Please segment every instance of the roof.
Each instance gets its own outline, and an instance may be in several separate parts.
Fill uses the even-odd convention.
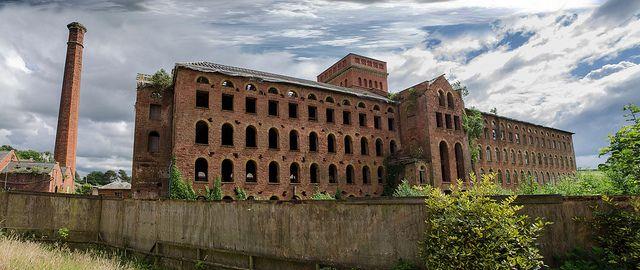
[[[282,75],[248,69],[237,67],[229,66],[208,62],[187,62],[185,63],[176,63],[176,67],[182,67],[203,72],[220,73],[233,76],[256,78],[269,82],[294,84],[294,85],[310,87],[348,95],[354,95],[361,98],[365,98],[383,101],[389,103],[396,103],[385,96],[380,95],[364,90],[349,88],[303,79]]]
[[[45,163],[33,162],[13,161],[8,164],[0,173],[12,173],[35,174],[50,174],[53,170],[57,163]]]
[[[568,131],[542,125],[529,122],[516,119],[490,113],[480,111],[483,113],[481,114],[504,119],[511,121],[518,122],[534,126],[541,128],[549,129],[565,133],[574,134],[576,134],[575,133]]]
[[[2,160],[6,158],[11,152],[9,151],[0,151],[0,160]]]
[[[117,181],[115,181],[108,184],[98,187],[98,189],[131,189],[131,184],[127,182]]]

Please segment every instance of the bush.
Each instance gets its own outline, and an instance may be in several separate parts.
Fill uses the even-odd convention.
[[[422,197],[427,195],[427,193],[428,189],[426,189],[420,186],[412,186],[408,183],[406,179],[403,179],[399,185],[398,185],[393,193],[393,197]]]
[[[220,177],[217,177],[214,181],[214,183],[213,190],[209,190],[207,186],[206,191],[207,195],[206,198],[208,200],[222,200],[222,199],[224,195],[221,186],[221,181]]]
[[[438,189],[431,189],[426,200],[427,218],[426,223],[427,227],[423,241],[419,242],[421,259],[427,269],[538,269],[544,266],[536,241],[547,223],[539,219],[530,220],[526,215],[520,215],[516,213],[523,207],[512,205],[517,196],[511,196],[499,202],[488,196],[494,194],[496,187],[490,176],[486,176],[472,184],[467,192],[462,192],[458,187],[463,186],[460,182],[454,186],[451,195],[447,195]]]
[[[535,181],[531,176],[523,177],[523,178],[518,187],[517,193],[522,195],[543,194],[558,194],[568,196],[604,195],[618,195],[622,194],[622,190],[618,188],[617,184],[606,173],[599,171],[578,171],[576,176],[567,176],[560,179],[553,183],[548,183],[541,185]]]
[[[311,198],[313,200],[335,200],[335,198],[331,195],[324,192],[318,192],[314,194],[313,194]]]
[[[247,197],[246,193],[244,189],[240,187],[235,187],[234,192],[235,190],[236,199],[239,200],[246,200],[247,198]]]
[[[189,200],[196,200],[196,194],[190,182],[183,181],[181,173],[177,167],[176,162],[176,158],[172,156],[172,161],[170,169],[170,199]]]

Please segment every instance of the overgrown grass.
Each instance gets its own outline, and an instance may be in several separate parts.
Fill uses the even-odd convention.
[[[49,270],[66,269],[70,270],[81,269],[124,270],[131,270],[150,269],[146,265],[135,262],[128,262],[122,261],[120,257],[113,254],[109,254],[97,252],[90,252],[74,251],[65,246],[50,245],[24,240],[20,240],[14,237],[0,237],[0,269],[18,269]]]
[[[622,190],[617,186],[615,182],[604,173],[600,171],[595,170],[593,171],[578,171],[576,176],[568,176],[558,180],[554,183],[548,183],[544,185],[539,185],[532,181],[531,179],[523,181],[519,187],[517,193],[525,195],[530,194],[558,194],[568,196],[610,195],[618,195],[622,194]]]

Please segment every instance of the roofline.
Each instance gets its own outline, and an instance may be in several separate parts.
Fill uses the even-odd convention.
[[[316,77],[318,77],[322,74],[326,72],[332,67],[343,60],[352,55],[367,59],[376,61],[381,62],[385,64],[385,70],[386,68],[387,62],[373,58],[350,52],[346,55],[333,63],[334,64],[329,65],[326,69],[320,72]],[[386,71],[385,73],[388,75],[388,74]]]
[[[306,79],[297,78],[286,75],[272,73],[256,70],[237,67],[234,68],[246,69],[244,70],[259,72],[276,76],[286,77],[292,79],[310,82],[308,84],[302,83],[298,83],[291,81],[281,81],[280,83],[302,86],[312,88],[316,88],[347,95],[355,96],[360,98],[380,101],[393,104],[396,104],[397,102],[381,95],[371,92],[365,91],[370,95],[365,95],[352,92],[353,89],[334,85],[326,83],[314,81]],[[220,73],[234,77],[252,77],[261,78],[267,81],[276,81],[277,77],[272,80],[268,79],[264,76],[257,75],[253,76],[245,76],[234,74],[229,74],[219,71],[215,71],[207,70],[206,67],[200,68],[192,67],[193,64],[189,62],[179,62],[174,64],[176,69],[181,67],[186,69],[209,73]],[[174,82],[178,73],[174,74]],[[227,65],[217,64],[218,65],[226,66]],[[233,67],[232,65],[227,67]]]
[[[480,111],[482,115],[484,115],[496,117],[501,118],[512,121],[519,122],[519,123],[531,125],[542,128],[549,129],[573,135],[574,134],[573,132],[560,129],[552,127],[544,126],[542,125],[529,122],[508,117]],[[465,108],[465,110],[469,110],[472,108]]]

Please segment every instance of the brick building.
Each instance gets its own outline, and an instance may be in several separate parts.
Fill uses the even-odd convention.
[[[381,196],[389,169],[393,168],[395,178],[405,178],[413,184],[429,184],[445,188],[456,179],[467,179],[470,172],[529,172],[545,176],[539,180],[556,179],[560,176],[575,172],[572,133],[484,113],[487,129],[495,122],[495,132],[507,137],[481,140],[482,146],[500,150],[540,154],[554,159],[553,165],[539,165],[481,160],[472,166],[467,137],[462,127],[462,118],[466,110],[460,93],[442,76],[421,83],[390,96],[388,90],[386,62],[350,53],[320,74],[315,81],[206,62],[177,63],[173,71],[173,84],[169,89],[160,91],[148,83],[148,75],[138,75],[132,182],[133,197],[149,197],[166,196],[168,189],[168,171],[173,155],[184,179],[191,181],[200,193],[207,187],[212,187],[214,179],[220,176],[225,195],[232,197],[235,187],[243,187],[251,198],[272,199],[308,198],[316,192],[334,192],[339,188],[345,197]],[[525,139],[511,140],[513,136],[536,139],[558,147],[552,148],[522,143]],[[516,181],[513,175],[499,178]]]
[[[28,160],[19,160],[13,150],[5,152],[0,152],[0,189],[11,190],[24,190],[42,192],[72,192],[74,187],[73,177],[68,170],[64,170],[56,163],[49,163],[35,162]]]

